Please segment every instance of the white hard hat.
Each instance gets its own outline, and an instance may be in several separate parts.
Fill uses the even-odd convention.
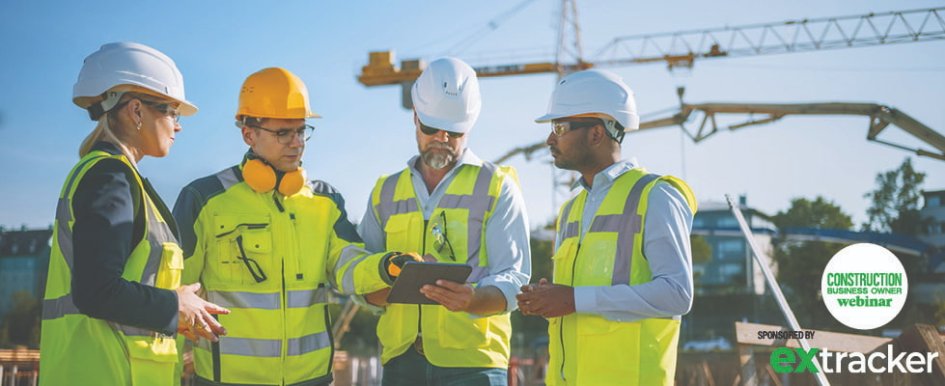
[[[481,97],[478,82],[475,71],[463,61],[453,58],[443,58],[431,62],[416,81],[412,89],[411,95],[414,108],[420,121],[424,125],[451,132],[464,133],[468,132],[476,122],[481,110]]]
[[[108,43],[86,58],[73,89],[73,102],[80,107],[88,109],[93,120],[114,106],[121,94],[103,95],[108,91],[118,88],[127,91],[136,87],[146,89],[158,95],[172,99],[180,103],[180,113],[185,116],[197,113],[197,107],[186,99],[185,95],[183,77],[173,60],[158,50],[142,44],[130,42]]]
[[[559,81],[554,90],[550,101],[547,114],[535,119],[538,124],[561,118],[586,114],[604,114],[614,118],[627,131],[637,130],[639,126],[639,120],[633,91],[624,82],[619,76],[610,72],[596,69],[577,72],[567,75]]]

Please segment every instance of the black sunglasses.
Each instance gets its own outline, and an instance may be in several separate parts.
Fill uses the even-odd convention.
[[[420,129],[422,133],[429,136],[436,135],[440,131],[447,133],[450,138],[459,138],[463,137],[466,133],[460,133],[443,130],[428,126],[420,123]]]

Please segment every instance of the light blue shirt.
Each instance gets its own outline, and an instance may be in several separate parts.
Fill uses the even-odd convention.
[[[484,234],[488,259],[487,273],[478,282],[478,287],[493,286],[499,289],[506,298],[507,305],[506,309],[510,312],[518,308],[515,295],[519,293],[520,287],[528,283],[531,273],[531,264],[528,222],[524,201],[519,187],[516,182],[509,180],[503,183],[492,216],[487,220]],[[420,209],[425,220],[429,220],[450,183],[461,168],[467,166],[481,166],[484,162],[470,150],[466,148],[454,168],[448,172],[431,193],[427,191],[425,182],[416,166],[420,159],[419,155],[412,157],[407,163]],[[385,251],[385,235],[374,212],[370,198],[367,209],[358,227],[358,231],[365,243],[366,248],[371,251]]]
[[[688,312],[692,306],[693,288],[690,236],[693,214],[684,196],[671,185],[660,181],[648,194],[648,205],[644,227],[644,242],[643,251],[652,272],[652,281],[637,285],[591,286],[574,287],[574,292],[576,312],[596,314],[613,321],[629,322],[648,318],[680,316]],[[592,187],[587,186],[582,178],[577,183],[588,192],[583,211],[581,236],[582,241],[590,226],[594,215],[617,178],[635,166],[628,161],[619,161],[595,175]],[[560,244],[560,239],[556,244],[556,251]]]

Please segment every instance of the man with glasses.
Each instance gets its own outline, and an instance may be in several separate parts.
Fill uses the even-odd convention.
[[[210,176],[196,180],[182,190],[174,209],[174,215],[179,224],[185,259],[183,283],[201,282],[208,299],[231,309],[231,314],[219,317],[230,333],[217,343],[201,342],[195,349],[196,385],[326,385],[331,381],[332,345],[327,307],[329,287],[345,293],[370,293],[387,287],[393,281],[388,272],[392,262],[402,264],[406,257],[396,254],[369,254],[347,216],[342,196],[324,181],[308,181],[301,166],[304,147],[314,128],[304,119],[320,117],[310,110],[307,89],[300,79],[283,68],[266,68],[246,78],[240,93],[236,122],[249,149],[241,163]]]
[[[688,313],[692,303],[693,287],[690,242],[689,238],[696,200],[689,186],[678,178],[653,174],[621,158],[621,145],[625,132],[638,129],[639,121],[633,91],[616,75],[605,71],[589,70],[570,74],[560,80],[553,93],[547,114],[538,118],[536,122],[552,122],[547,142],[556,167],[581,173],[578,185],[584,189],[562,206],[558,219],[552,284],[543,278],[538,283],[523,287],[517,301],[523,314],[544,316],[549,322],[549,362],[546,380],[547,385],[673,385],[681,314]]]
[[[431,62],[412,87],[413,119],[419,154],[408,161],[406,169],[378,179],[359,229],[369,250],[418,251],[426,260],[470,265],[473,271],[465,284],[441,280],[420,290],[439,305],[386,304],[386,290],[367,296],[369,302],[386,307],[379,320],[377,334],[382,345],[383,385],[506,385],[511,329],[509,312],[516,308],[515,295],[530,278],[530,254],[528,225],[524,204],[514,169],[480,160],[465,144],[480,112],[481,102],[477,78],[472,68],[457,59],[445,58]]]

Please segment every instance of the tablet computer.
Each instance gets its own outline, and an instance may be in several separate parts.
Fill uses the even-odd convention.
[[[388,296],[388,303],[413,304],[438,304],[421,293],[420,288],[426,284],[435,285],[436,281],[441,279],[461,283],[465,283],[472,270],[470,266],[462,264],[430,263],[409,262],[403,266],[402,272],[395,281]]]

